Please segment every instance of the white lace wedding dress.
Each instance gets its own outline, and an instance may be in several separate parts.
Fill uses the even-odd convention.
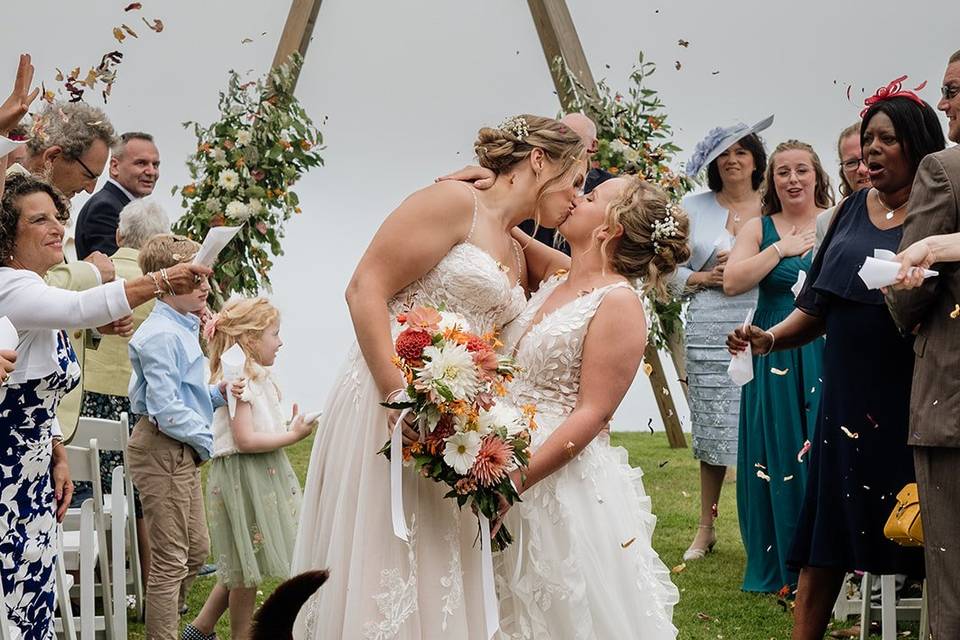
[[[292,569],[293,574],[312,569],[329,568],[330,579],[300,612],[295,637],[302,640],[415,640],[448,638],[485,640],[477,522],[469,508],[461,513],[454,500],[442,498],[447,487],[419,477],[412,469],[406,468],[402,488],[411,541],[407,544],[394,536],[391,523],[389,469],[387,458],[377,454],[388,438],[380,395],[358,347],[354,346],[331,394],[312,451]],[[441,305],[466,317],[474,331],[480,333],[504,326],[521,312],[526,302],[522,287],[491,256],[470,242],[458,244],[428,273],[394,297],[389,306],[393,315],[415,304]],[[394,337],[399,326],[393,321]]]
[[[510,511],[505,521],[516,541],[495,559],[497,587],[501,610],[501,639],[600,640],[635,638],[645,640],[673,639],[678,634],[672,623],[672,610],[679,597],[668,571],[650,545],[656,519],[641,481],[642,470],[628,466],[626,449],[611,446],[607,433],[601,433],[576,458],[526,492]],[[533,434],[533,453],[567,417],[577,404],[583,344],[590,322],[607,292],[626,283],[599,288],[547,314],[534,327],[530,325],[542,305],[563,278],[556,276],[544,282],[520,316],[504,332],[505,349],[515,349],[521,372],[510,388],[511,397],[518,405],[536,403],[538,428]]]

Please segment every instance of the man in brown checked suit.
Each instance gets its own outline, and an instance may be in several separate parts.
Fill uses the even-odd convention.
[[[922,286],[910,290],[888,291],[887,302],[893,318],[904,331],[916,331],[915,352],[916,356],[911,400],[909,444],[913,445],[924,532],[931,630],[934,640],[954,640],[960,638],[960,320],[952,317],[951,312],[960,300],[960,262],[942,262],[932,266],[941,275],[926,280]],[[916,175],[903,228],[901,251],[925,237],[960,232],[960,145],[925,157]],[[937,106],[948,118],[948,136],[954,142],[960,142],[960,50],[949,59],[942,89],[943,97]]]

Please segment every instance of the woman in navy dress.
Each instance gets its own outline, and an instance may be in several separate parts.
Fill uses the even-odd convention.
[[[857,191],[840,205],[791,316],[767,332],[751,327],[748,332],[739,331],[730,337],[731,350],[743,350],[749,340],[754,351],[794,347],[826,333],[821,410],[812,444],[807,491],[789,558],[790,565],[801,569],[796,602],[794,640],[822,638],[845,573],[857,569],[879,574],[903,573],[920,577],[924,571],[922,550],[901,547],[883,537],[883,526],[903,485],[914,481],[913,459],[907,443],[910,393],[913,363],[912,336],[901,336],[889,314],[881,292],[867,289],[856,273],[875,249],[897,250],[914,175],[922,157],[945,147],[942,130],[933,109],[914,95],[893,90],[899,96],[875,101],[864,114],[861,135],[862,151],[874,188]]]
[[[83,292],[66,291],[47,286],[42,277],[51,267],[62,262],[63,223],[69,218],[68,204],[59,192],[45,181],[24,174],[7,177],[0,208],[0,308],[19,331],[16,367],[0,388],[0,573],[8,618],[26,640],[53,639],[54,577],[56,522],[65,512],[72,490],[68,479],[62,494],[55,496],[51,480],[51,461],[63,468],[66,464],[56,412],[61,398],[78,384],[80,369],[64,328],[100,327],[101,332],[123,331],[132,308],[158,295],[191,292],[211,270],[187,264],[136,279],[112,282]]]

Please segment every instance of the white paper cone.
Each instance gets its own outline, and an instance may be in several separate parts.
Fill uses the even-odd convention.
[[[215,264],[217,256],[222,250],[239,231],[242,227],[238,226],[234,227],[224,226],[210,228],[202,244],[200,249],[193,260],[193,264],[202,265],[211,267]]]
[[[750,347],[732,357],[728,367],[728,374],[732,381],[739,386],[743,386],[752,380],[754,376],[752,355]],[[751,309],[748,313],[743,325],[744,330],[749,328],[755,309]]]
[[[797,297],[802,290],[807,276],[806,272],[801,269],[798,273],[798,277],[796,283],[790,288],[795,298]]]
[[[868,255],[865,260],[863,265],[858,274],[868,289],[873,290],[892,285],[896,282],[896,277],[900,270],[902,264],[886,259],[879,259]],[[933,277],[939,275],[937,271],[926,269],[924,271],[924,278]]]
[[[229,416],[232,418],[236,415],[236,399],[232,392],[232,385],[233,381],[241,377],[246,361],[246,356],[239,344],[235,344],[221,355],[221,365],[223,373],[223,378],[228,381],[227,390],[227,400]]]

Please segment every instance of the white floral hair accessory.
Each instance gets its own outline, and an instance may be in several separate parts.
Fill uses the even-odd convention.
[[[504,120],[498,127],[501,130],[509,132],[522,141],[529,135],[529,128],[525,119],[521,116],[513,116]]]
[[[665,208],[667,214],[663,219],[654,221],[651,236],[655,253],[660,254],[665,248],[659,242],[677,236],[679,232],[678,224],[674,216],[677,207],[673,202],[668,202]]]

